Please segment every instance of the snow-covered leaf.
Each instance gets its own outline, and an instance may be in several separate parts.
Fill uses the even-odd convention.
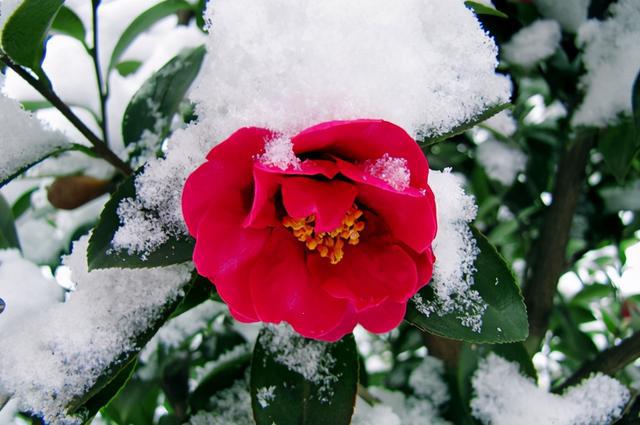
[[[305,339],[283,328],[267,328],[262,330],[257,340],[253,356],[251,372],[251,395],[254,417],[258,425],[270,425],[274,423],[281,425],[319,425],[323,424],[348,425],[351,421],[356,394],[358,378],[358,362],[357,351],[353,335],[348,335],[337,343],[327,343]]]
[[[125,30],[120,37],[112,52],[108,69],[110,71],[116,67],[125,51],[138,36],[149,29],[156,23],[162,19],[175,13],[180,10],[193,8],[189,3],[183,0],[165,0],[147,10],[136,18]]]
[[[423,138],[420,142],[423,146],[430,146],[443,141],[460,134],[470,129],[511,106],[511,103],[504,103],[488,108],[482,113],[471,118],[465,122],[457,126],[445,134],[441,134],[436,136]]]
[[[142,268],[163,266],[185,262],[191,260],[194,243],[193,239],[189,238],[169,240],[147,255],[143,256],[112,248],[111,242],[121,223],[118,214],[118,208],[122,200],[126,198],[134,198],[136,194],[134,179],[137,173],[123,181],[107,203],[92,234],[89,244],[88,253],[89,270],[113,267],[128,268]]]
[[[477,291],[487,306],[482,317],[482,327],[479,333],[468,327],[464,326],[455,312],[442,315],[432,314],[428,317],[418,311],[414,303],[409,303],[405,319],[411,324],[424,331],[452,339],[478,343],[504,343],[524,340],[528,334],[528,326],[526,310],[520,290],[510,269],[505,261],[490,243],[485,236],[473,228],[473,232],[479,251],[475,264],[476,272],[474,276],[475,284],[471,287]],[[423,299],[428,302],[434,298],[434,292],[429,284],[420,293]]]
[[[41,66],[44,56],[46,36],[58,12],[65,0],[24,0],[9,18],[3,27],[1,44],[2,48],[9,57],[18,64],[33,69],[38,75],[42,74]]]
[[[16,230],[12,210],[10,206],[0,193],[0,249],[20,248],[20,246]]]
[[[141,141],[146,131],[154,135],[157,141],[161,142],[170,130],[171,120],[178,109],[194,79],[198,75],[206,50],[203,46],[193,49],[185,50],[170,61],[148,79],[134,96],[126,109],[123,119],[123,139],[126,146]]]

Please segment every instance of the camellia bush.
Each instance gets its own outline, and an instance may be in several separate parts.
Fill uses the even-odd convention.
[[[0,424],[344,425],[505,424],[603,425],[640,423],[640,215],[640,0],[396,0],[0,0]]]

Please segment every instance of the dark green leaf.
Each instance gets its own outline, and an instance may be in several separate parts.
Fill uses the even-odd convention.
[[[135,198],[135,177],[139,174],[137,173],[124,180],[106,204],[100,216],[98,223],[91,236],[87,253],[89,270],[114,267],[125,268],[139,268],[163,266],[180,263],[191,260],[194,243],[193,239],[187,237],[180,239],[172,239],[166,242],[152,252],[143,257],[134,253],[114,249],[111,244],[113,237],[120,226],[120,221],[117,211],[121,201],[126,198]]]
[[[63,6],[59,11],[55,19],[52,24],[51,29],[54,32],[72,37],[80,41],[85,46],[86,31],[82,21],[70,8]]]
[[[413,302],[409,303],[405,319],[411,324],[422,330],[447,338],[478,343],[504,343],[524,340],[528,334],[528,325],[526,311],[520,290],[511,271],[505,261],[497,252],[484,235],[473,228],[474,237],[480,252],[475,263],[477,271],[474,276],[475,282],[472,288],[478,291],[487,306],[482,318],[482,327],[481,332],[477,333],[470,328],[462,325],[456,313],[451,313],[441,316],[434,313],[427,317],[418,311]],[[434,299],[435,295],[432,287],[428,286],[420,292],[424,300],[429,301]]]
[[[598,147],[610,172],[613,174],[619,183],[623,183],[628,172],[632,161],[640,148],[640,139],[636,138],[635,123],[629,119],[625,119],[618,125],[601,130],[598,139]]]
[[[184,98],[186,93],[199,71],[206,51],[203,46],[193,49],[185,50],[170,61],[145,82],[138,92],[134,95],[125,112],[123,119],[123,139],[126,146],[139,141],[142,137],[144,132],[148,131],[158,136],[160,142],[169,132],[172,118],[179,108],[180,104]]]
[[[128,61],[124,61],[115,66],[119,74],[124,77],[134,73],[139,69],[142,64],[142,62],[134,60],[130,60]]]
[[[156,381],[144,381],[138,378],[134,377],[107,406],[102,409],[103,413],[110,419],[119,424],[143,425],[152,424],[159,394],[159,387]]]
[[[44,56],[46,36],[59,10],[63,6],[64,0],[24,0],[5,23],[2,33],[2,48],[11,59],[18,64],[33,69],[40,77],[42,73],[41,66]]]
[[[632,94],[632,106],[636,135],[636,144],[640,143],[640,71],[636,77],[633,87]]]
[[[14,217],[10,206],[2,195],[0,193],[0,249],[7,249],[14,248],[21,249],[14,222]]]
[[[83,404],[69,413],[83,418],[83,424],[89,424],[101,408],[109,403],[127,383],[131,377],[135,369],[138,360],[134,357],[97,392]]]
[[[251,352],[247,352],[238,355],[221,362],[207,374],[192,393],[190,397],[190,406],[192,411],[196,411],[207,409],[209,401],[213,395],[219,391],[229,387],[237,380],[244,377],[246,368],[248,367],[251,359]]]
[[[357,351],[353,335],[347,335],[340,341],[327,346],[325,356],[332,356],[335,360],[328,372],[337,379],[321,383],[314,383],[309,381],[302,375],[277,362],[273,355],[265,345],[271,331],[263,329],[258,337],[253,356],[251,372],[251,395],[253,412],[257,425],[271,425],[275,422],[279,425],[350,425],[356,395],[358,378],[358,360]],[[262,389],[273,389],[273,398],[261,404],[257,393]]]
[[[175,13],[180,10],[189,9],[192,7],[189,3],[183,0],[166,0],[147,10],[140,15],[125,29],[113,50],[110,60],[108,70],[110,71],[116,67],[125,51],[138,36],[149,29],[156,23],[162,19]]]
[[[448,132],[444,134],[426,137],[419,143],[424,146],[430,146],[439,143],[464,132],[470,129],[500,112],[510,107],[511,103],[505,103],[490,107],[480,114],[457,126]]]
[[[39,188],[33,187],[22,194],[14,203],[11,208],[12,213],[15,220],[16,220],[23,214],[31,207],[31,195]]]
[[[478,2],[472,1],[465,1],[465,6],[473,10],[476,14],[481,15],[489,15],[498,17],[503,18],[509,18],[505,13],[501,12],[494,8]]]

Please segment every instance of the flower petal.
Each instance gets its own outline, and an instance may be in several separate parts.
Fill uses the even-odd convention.
[[[367,330],[374,333],[384,333],[390,331],[398,326],[405,316],[407,304],[406,302],[400,303],[388,301],[380,305],[358,313],[358,322]]]
[[[330,296],[315,284],[307,269],[305,262],[304,245],[299,243],[285,228],[275,228],[262,254],[253,266],[250,279],[252,299],[259,319],[264,322],[278,323],[284,320],[291,324],[297,332],[306,337],[316,338],[333,330],[341,324],[348,311],[348,303]]]
[[[316,219],[315,226],[316,232],[329,232],[341,226],[345,213],[353,204],[356,197],[357,191],[354,185],[340,180],[319,181],[301,177],[292,177],[284,180],[282,184],[282,194],[284,206],[289,216],[298,219],[314,214]]]
[[[387,154],[392,157],[405,158],[411,174],[411,186],[418,188],[425,188],[429,170],[427,161],[417,142],[405,131],[397,125],[381,120],[366,120],[339,121],[332,121],[308,128],[291,139],[294,146],[294,152],[298,155],[311,152],[316,153],[321,152],[335,155],[355,161],[361,162],[378,159]]]

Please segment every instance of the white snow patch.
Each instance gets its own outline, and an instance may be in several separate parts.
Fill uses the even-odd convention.
[[[265,142],[264,153],[259,156],[259,161],[266,165],[278,168],[282,170],[286,170],[290,168],[297,169],[300,167],[301,162],[299,158],[297,158],[293,150],[293,144],[290,138],[286,137],[278,137]]]
[[[510,186],[514,181],[518,174],[526,169],[527,157],[522,151],[497,140],[491,138],[477,146],[477,158],[480,164],[484,167],[487,174],[490,178],[499,182],[505,186]]]
[[[517,123],[512,114],[512,110],[503,110],[485,121],[481,124],[499,133],[504,136],[510,137],[516,132],[517,128]]]
[[[556,20],[561,26],[563,30],[572,33],[576,33],[581,24],[587,20],[590,0],[535,0],[535,4],[540,13],[546,18]]]
[[[450,397],[448,391],[448,387],[443,378],[444,372],[444,365],[442,361],[434,357],[426,356],[418,367],[412,371],[409,377],[409,385],[417,396],[421,398],[430,400],[434,406],[441,406],[448,402]]]
[[[306,380],[319,386],[319,401],[324,402],[329,401],[332,394],[330,386],[338,381],[338,377],[332,374],[331,370],[337,361],[327,350],[331,343],[306,339],[297,334],[289,325],[282,324],[265,326],[265,332],[261,340],[266,350],[273,354],[275,361],[285,366],[290,370],[303,376]]]
[[[405,158],[390,157],[386,152],[383,156],[375,161],[370,161],[366,167],[366,172],[382,180],[398,191],[403,191],[409,187],[411,175]]]
[[[18,172],[27,165],[34,163],[68,144],[66,137],[61,133],[47,128],[34,114],[23,109],[18,102],[0,93],[0,143],[0,181],[1,181]],[[4,79],[0,74],[0,91],[2,88]]]
[[[418,293],[413,298],[417,309],[426,316],[435,313],[439,315],[455,312],[463,325],[479,332],[482,326],[482,316],[487,307],[478,292],[472,288],[474,282],[475,260],[479,252],[469,226],[477,214],[477,208],[474,198],[465,193],[459,178],[451,173],[451,169],[446,169],[442,172],[431,170],[429,176],[429,184],[434,193],[437,207],[438,232],[432,246],[436,257],[431,285],[437,298],[431,302],[426,302]]]
[[[354,420],[354,424],[388,425],[372,416],[379,412],[385,414],[390,420],[389,424],[414,425],[450,425],[452,424],[441,417],[438,407],[433,404],[429,400],[411,396],[406,396],[401,392],[375,387],[369,389],[370,393],[383,402],[382,406],[386,406],[390,407],[392,412],[400,421],[396,422],[392,415],[384,408],[362,409],[365,405],[358,399]],[[368,417],[363,418],[359,418],[363,411],[369,413]]]
[[[620,115],[631,115],[631,95],[633,84],[640,68],[640,50],[638,46],[640,38],[640,2],[636,0],[621,0],[610,7],[612,17],[604,21],[591,20],[581,26],[577,38],[577,44],[583,49],[583,58],[587,73],[581,79],[580,83],[586,92],[583,102],[574,115],[572,122],[573,126],[590,126],[603,127],[616,122]]]
[[[24,259],[18,250],[0,250],[0,297],[4,302],[4,308],[0,315],[0,335],[8,334],[12,329],[19,328],[23,321],[28,321],[31,316],[35,315],[40,311],[63,301],[63,290],[54,280],[46,278],[36,264]]]
[[[212,408],[212,412],[199,412],[190,418],[189,425],[251,425],[255,424],[251,407],[251,398],[245,381],[241,380],[237,380],[232,386],[215,394],[210,401]]]
[[[502,46],[502,56],[506,62],[526,68],[531,68],[541,61],[551,56],[557,49],[561,40],[561,30],[559,24],[553,20],[538,20],[528,26],[523,28],[515,34],[510,41]]]
[[[163,307],[181,294],[182,288],[191,276],[192,265],[188,264],[140,270],[136,269],[111,269],[88,271],[86,252],[89,239],[86,235],[74,244],[73,253],[64,259],[64,264],[72,269],[72,277],[78,289],[70,295],[67,301],[44,309],[22,321],[20,326],[2,334],[10,344],[5,344],[0,354],[0,393],[10,393],[19,403],[21,408],[43,416],[47,423],[76,424],[78,419],[65,416],[65,408],[77,397],[85,393],[105,370],[123,354],[139,349],[135,340],[159,315]]]
[[[512,424],[527,425],[541,424],[574,425],[611,424],[621,413],[630,396],[628,389],[614,379],[601,374],[594,375],[577,386],[569,389],[562,395],[552,394],[536,386],[533,380],[522,375],[517,364],[507,361],[492,353],[486,359],[482,360],[473,378],[472,383],[476,396],[471,401],[472,414],[483,423],[494,425],[508,425]]]
[[[274,386],[270,386],[268,387],[262,387],[257,389],[257,393],[256,395],[258,402],[262,408],[268,407],[271,402],[276,399],[274,394],[276,387]]]

